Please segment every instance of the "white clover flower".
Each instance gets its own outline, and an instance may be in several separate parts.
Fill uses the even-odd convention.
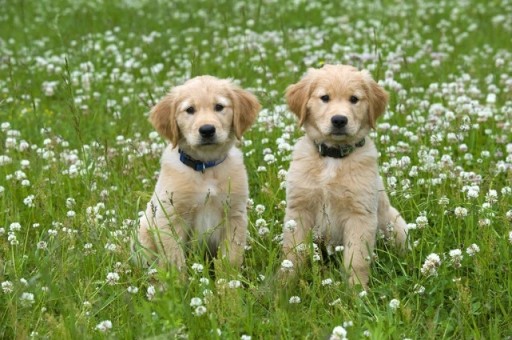
[[[1,284],[2,289],[5,294],[13,292],[14,289],[13,288],[14,286],[12,282],[10,281],[3,281]]]
[[[21,230],[21,224],[17,222],[14,222],[10,224],[9,229],[11,232],[15,232]]]
[[[192,270],[193,270],[197,273],[202,273],[204,269],[204,266],[202,264],[198,263],[193,263],[192,267],[191,265]]]
[[[416,224],[419,229],[424,228],[428,226],[428,219],[424,213],[423,212],[416,220]]]
[[[197,306],[195,309],[193,314],[198,317],[203,315],[207,312],[207,308],[206,307],[201,305],[202,306]]]
[[[19,280],[22,285],[27,286],[29,285],[28,281],[24,278],[20,278],[20,280]]]
[[[512,245],[512,231],[510,231],[508,237],[509,243],[511,243]]]
[[[206,278],[203,277],[199,279],[199,282],[204,285],[209,285],[209,280],[210,279]]]
[[[129,286],[127,289],[128,292],[132,294],[137,294],[139,290],[138,287],[133,286]]]
[[[69,210],[70,209],[75,206],[76,202],[74,198],[69,197],[69,198],[66,199],[66,206]]]
[[[328,286],[333,284],[333,280],[330,278],[329,278],[322,280],[321,283],[322,286]]]
[[[228,287],[231,288],[237,288],[241,287],[241,282],[238,280],[232,280],[228,282]]]
[[[34,195],[30,195],[26,197],[23,201],[24,204],[29,207],[33,207],[36,205],[33,202],[33,201],[35,197]]]
[[[472,187],[467,190],[467,197],[470,198],[477,198],[479,194],[479,190],[477,190],[473,187]]]
[[[507,196],[512,194],[512,188],[508,186],[501,188],[501,193],[503,196]]]
[[[292,296],[291,298],[290,296],[289,303],[292,304],[299,304],[301,302],[301,298],[298,296]]]
[[[107,243],[104,248],[109,251],[114,252],[117,250],[117,245],[112,243]]]
[[[480,251],[480,250],[479,246],[475,244],[471,244],[466,250],[466,252],[470,257],[473,256]]]
[[[96,325],[95,329],[101,332],[105,332],[104,333],[112,329],[112,322],[109,320],[105,320]]]
[[[285,180],[287,176],[287,171],[284,169],[280,169],[278,172],[278,178],[281,180]]]
[[[6,189],[2,186],[0,186],[0,193],[1,195],[4,191]]]
[[[190,306],[193,307],[195,307],[203,305],[203,302],[201,298],[197,297],[193,297],[190,302]]]
[[[14,246],[19,244],[19,240],[18,242],[16,235],[14,233],[10,232],[8,235],[8,242],[12,245]]]
[[[276,159],[274,155],[272,154],[267,154],[265,155],[264,156],[264,160],[267,164],[271,164],[275,163]]]
[[[434,253],[433,253],[429,255],[428,255],[421,269],[421,273],[424,275],[429,276],[437,276],[437,268],[440,266],[441,262],[440,256]]]
[[[454,209],[454,213],[457,218],[463,218],[467,216],[468,214],[468,210],[466,208],[462,207],[457,207]]]
[[[3,132],[7,132],[6,131],[10,130],[11,126],[9,122],[2,122],[0,126],[0,128]]]
[[[491,220],[488,218],[484,218],[479,220],[479,226],[483,227],[490,226],[491,224]]]
[[[23,292],[20,298],[20,302],[22,306],[26,306],[24,307],[30,306],[35,302],[34,295],[34,294],[26,292]]]
[[[111,272],[107,274],[107,276],[106,280],[107,284],[111,285],[115,285],[119,281],[120,277],[118,273],[114,272]]]
[[[260,172],[266,172],[267,170],[265,166],[258,166],[257,170],[255,171]]]
[[[266,209],[264,205],[260,204],[258,204],[257,206],[256,204],[255,210],[258,215],[262,215],[265,211]]]
[[[154,286],[152,285],[151,285],[147,288],[146,295],[146,296],[149,301],[153,300],[154,297],[156,293],[156,290]]]
[[[0,166],[2,166],[12,163],[12,159],[6,155],[0,155]]]
[[[347,333],[346,329],[342,326],[336,326],[333,330],[331,335],[329,339],[332,340],[342,340],[347,339]]]
[[[261,237],[262,236],[266,235],[270,233],[270,229],[266,227],[262,227],[258,229],[258,233]]]
[[[512,209],[510,210],[508,210],[505,215],[508,220],[511,221],[512,221]]]
[[[243,334],[240,339],[241,340],[250,340],[253,338],[249,335]]]
[[[415,293],[420,294],[418,295],[422,295],[425,291],[425,287],[421,285],[417,284],[415,284],[414,289],[413,287]]]
[[[452,264],[453,262],[454,267],[458,268],[461,266],[460,262],[461,262],[463,258],[462,251],[459,249],[454,249],[449,251],[449,254],[451,258]]]
[[[361,298],[363,298],[367,296],[368,294],[369,293],[365,290],[363,290],[357,295]]]
[[[340,252],[344,251],[344,246],[340,245],[339,245],[335,247],[335,252]]]
[[[314,254],[312,258],[313,260],[313,261],[317,262],[321,260],[321,256],[318,254]]]
[[[397,299],[393,299],[389,302],[389,306],[393,311],[399,308],[400,306],[400,301]]]
[[[281,270],[285,271],[289,271],[293,270],[293,266],[294,266],[292,261],[285,259],[287,260],[283,260],[281,264]]]
[[[498,194],[496,190],[490,189],[488,193],[486,195],[486,201],[489,203],[493,204],[497,202],[498,200]]]
[[[297,222],[294,220],[292,219],[285,222],[284,227],[285,230],[294,231],[297,226]]]
[[[267,223],[265,219],[261,218],[260,218],[255,221],[255,223],[256,227],[260,228],[262,227],[266,227],[267,225]]]
[[[254,206],[254,200],[250,198],[248,198],[246,204],[247,202],[247,209],[251,210]]]
[[[353,321],[349,320],[350,321],[344,321],[342,325],[345,328],[352,327],[353,325]]]
[[[365,337],[369,337],[367,338],[371,337],[371,332],[369,330],[365,330],[364,332],[363,330],[363,336]]]
[[[407,226],[407,230],[412,230],[417,229],[417,224],[415,223],[408,223]]]
[[[47,249],[47,242],[43,241],[41,241],[37,243],[37,249],[43,250]]]
[[[449,200],[447,196],[442,196],[438,201],[439,204],[442,205],[447,205],[449,204]]]

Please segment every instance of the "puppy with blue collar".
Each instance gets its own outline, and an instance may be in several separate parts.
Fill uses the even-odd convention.
[[[147,264],[169,265],[181,271],[186,271],[186,253],[198,249],[205,250],[210,257],[222,259],[235,268],[242,265],[247,234],[247,201],[249,196],[248,181],[242,153],[235,145],[245,131],[253,124],[260,109],[260,104],[254,95],[225,79],[220,79],[210,76],[198,76],[174,88],[150,111],[150,121],[158,132],[170,142],[164,151],[161,160],[161,168],[154,192],[144,214],[141,218],[134,249],[137,256]]]

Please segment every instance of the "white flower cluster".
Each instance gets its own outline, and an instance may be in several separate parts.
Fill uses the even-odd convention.
[[[421,273],[426,276],[437,276],[437,270],[441,264],[441,260],[438,254],[433,253],[429,255],[428,255],[421,269]]]

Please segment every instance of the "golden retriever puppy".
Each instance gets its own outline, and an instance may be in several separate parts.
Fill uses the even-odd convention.
[[[161,169],[154,193],[141,220],[137,237],[146,261],[151,262],[157,259],[160,265],[167,263],[181,270],[185,267],[186,251],[198,246],[205,247],[210,255],[226,258],[233,267],[242,265],[247,231],[247,216],[248,182],[242,152],[234,146],[236,142],[255,120],[261,106],[255,96],[235,85],[231,81],[210,76],[199,76],[173,88],[150,112],[150,121],[158,132],[170,141],[161,158]]]
[[[288,87],[286,93],[287,102],[291,111],[298,116],[299,124],[304,127],[306,134],[296,143],[287,177],[287,206],[285,218],[283,251],[286,258],[289,271],[301,270],[308,246],[304,243],[311,237],[316,242],[324,244],[328,249],[343,246],[344,265],[350,276],[350,284],[360,283],[366,288],[369,277],[369,263],[376,239],[377,230],[381,229],[387,236],[393,237],[400,248],[404,248],[407,233],[406,224],[396,209],[391,206],[378,170],[378,154],[374,144],[368,136],[370,129],[375,127],[376,120],[385,110],[389,96],[372,78],[368,71],[359,71],[354,67],[343,65],[326,65],[319,69],[309,69],[307,73],[299,82]]]

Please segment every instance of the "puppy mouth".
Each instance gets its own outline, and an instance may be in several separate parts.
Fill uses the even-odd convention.
[[[202,139],[199,144],[201,146],[216,145],[219,143],[214,139]]]
[[[334,128],[330,131],[330,135],[335,136],[333,137],[341,136],[345,136],[349,135],[346,129],[344,128],[342,128],[338,129]]]

